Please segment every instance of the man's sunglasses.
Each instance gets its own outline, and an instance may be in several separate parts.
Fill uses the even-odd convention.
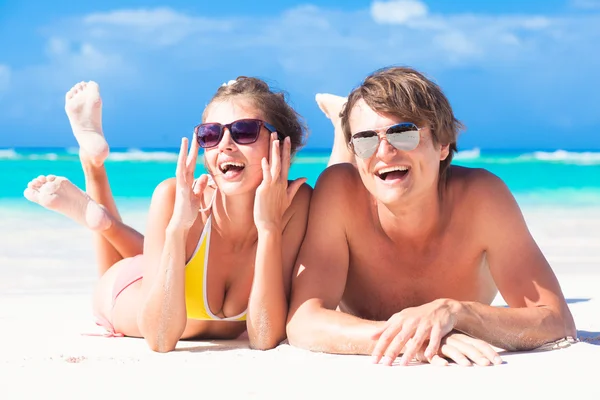
[[[231,137],[236,144],[246,145],[256,142],[263,126],[271,133],[276,131],[274,126],[264,121],[257,119],[239,119],[228,124],[210,123],[204,123],[196,126],[194,129],[199,146],[203,148],[211,148],[217,146],[223,137],[225,127],[229,130]]]
[[[421,128],[417,127],[414,123],[402,122],[387,127],[383,127],[377,130],[379,131],[386,129],[385,134],[387,141],[394,147],[399,150],[408,151],[414,150],[418,146],[420,139],[420,135],[419,131]],[[371,157],[377,150],[379,146],[380,138],[376,130],[368,130],[356,133],[352,135],[350,144],[355,154],[359,157],[365,159]]]

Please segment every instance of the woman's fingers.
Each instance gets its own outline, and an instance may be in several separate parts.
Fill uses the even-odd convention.
[[[261,165],[263,174],[263,183],[268,184],[270,184],[272,179],[269,164],[266,158],[263,157],[261,161]]]
[[[271,175],[274,180],[278,180],[280,176],[281,168],[281,160],[280,141],[276,139],[276,135],[274,132],[272,135],[270,164],[271,170]]]
[[[203,173],[195,182],[194,180],[193,188],[193,192],[196,197],[200,197],[203,193],[207,186],[208,182],[208,175],[204,174]]]
[[[176,168],[176,177],[178,183],[183,183],[185,180],[185,169],[187,156],[187,152],[188,138],[182,138],[178,160]]]
[[[291,141],[289,136],[284,139],[283,148],[283,153],[281,161],[281,180],[284,182],[288,180],[289,169],[291,164]]]
[[[187,157],[186,164],[186,177],[191,180],[195,179],[194,178],[194,173],[197,161],[199,150],[199,146],[197,138],[197,134],[194,132],[192,140],[192,143],[190,147],[190,151]]]

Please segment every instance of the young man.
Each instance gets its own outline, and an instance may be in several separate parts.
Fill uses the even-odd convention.
[[[576,337],[574,322],[553,271],[530,234],[518,206],[510,192],[499,178],[484,170],[450,166],[461,126],[440,88],[417,71],[408,68],[392,67],[375,72],[350,94],[341,114],[341,127],[352,158],[327,168],[317,182],[311,202],[308,230],[297,261],[297,274],[294,279],[287,329],[290,344],[311,350],[344,354],[373,354],[374,362],[389,365],[401,354],[400,364],[406,365],[416,357],[419,361],[447,364],[446,357],[464,365],[489,365],[503,362],[490,345],[509,350],[533,349],[557,340]],[[316,100],[337,125],[335,108],[341,101],[321,96]],[[500,308],[489,306],[499,291],[510,307]],[[332,154],[339,158],[343,152],[338,147]]]

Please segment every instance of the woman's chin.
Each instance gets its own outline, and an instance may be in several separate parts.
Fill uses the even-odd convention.
[[[228,179],[222,176],[218,177],[215,177],[215,181],[221,193],[227,196],[234,196],[241,195],[249,193],[255,193],[257,188],[260,184],[260,181],[256,182],[256,179],[249,180],[247,176],[243,179]]]

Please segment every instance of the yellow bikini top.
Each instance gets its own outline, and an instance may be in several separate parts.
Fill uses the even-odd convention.
[[[219,317],[213,314],[208,305],[206,285],[207,281],[207,273],[212,215],[210,215],[207,220],[196,248],[185,268],[185,296],[187,315],[189,319],[204,320],[235,321],[246,321],[247,310],[236,316],[224,318]],[[211,208],[217,193],[216,187],[215,192],[207,208],[199,211],[206,211]],[[209,185],[213,186],[215,182],[211,180],[209,176]]]

